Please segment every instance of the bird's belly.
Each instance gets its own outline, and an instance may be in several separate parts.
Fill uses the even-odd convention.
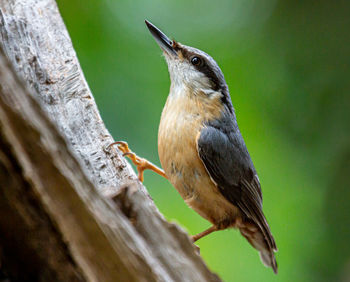
[[[198,155],[197,148],[197,139],[202,125],[193,119],[185,120],[177,119],[176,123],[171,122],[167,117],[162,116],[159,130],[158,143],[159,156],[161,164],[169,180],[177,190],[188,205],[203,217],[217,226],[222,226],[226,227],[233,225],[239,213],[238,209],[232,204],[224,198],[210,177]]]

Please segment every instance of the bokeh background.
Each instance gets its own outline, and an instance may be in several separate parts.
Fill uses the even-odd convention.
[[[185,44],[200,48],[213,56],[224,72],[237,113],[239,125],[261,180],[264,197],[264,209],[279,248],[277,255],[279,273],[276,277],[270,269],[263,267],[256,251],[234,230],[217,232],[199,241],[202,255],[209,267],[226,281],[350,281],[350,69],[350,1],[305,1],[251,0],[201,1],[183,0],[171,1],[57,0],[60,10],[70,33],[76,51],[105,123],[116,140],[127,140],[134,151],[159,165],[157,150],[157,131],[162,108],[166,100],[170,84],[166,65],[160,50],[144,25],[144,19],[149,19],[171,37]],[[186,206],[174,188],[165,180],[151,172],[146,172],[145,183],[160,210],[169,220],[177,222],[192,234],[199,233],[210,224]]]

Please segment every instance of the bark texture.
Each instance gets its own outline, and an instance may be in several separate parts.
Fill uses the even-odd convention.
[[[54,0],[0,0],[0,260],[0,275],[15,281],[35,280],[40,281],[218,281],[218,277],[210,272],[198,254],[186,233],[176,225],[167,222],[155,207],[146,190],[137,180],[135,174],[122,156],[114,149],[106,150],[107,145],[114,141],[104,125],[82,72],[68,34]]]

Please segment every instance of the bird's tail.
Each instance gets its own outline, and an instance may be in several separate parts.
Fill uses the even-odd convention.
[[[259,251],[260,257],[263,264],[268,267],[272,268],[276,275],[278,270],[277,264],[274,253],[277,251],[277,248],[273,237],[269,229],[261,230],[258,226],[252,223],[246,223],[239,228],[241,233],[248,241],[253,247]]]

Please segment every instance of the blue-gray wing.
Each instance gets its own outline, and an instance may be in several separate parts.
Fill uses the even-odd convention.
[[[233,122],[223,121],[219,126],[209,124],[203,128],[197,142],[198,153],[210,176],[216,184],[222,194],[227,200],[240,209],[245,217],[256,224],[264,235],[271,249],[276,249],[275,242],[271,234],[269,227],[262,210],[262,196],[260,184],[253,164],[237,125],[234,120]]]

